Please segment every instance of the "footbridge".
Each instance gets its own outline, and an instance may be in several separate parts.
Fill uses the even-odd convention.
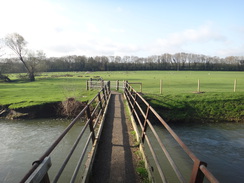
[[[99,84],[91,84],[99,89],[98,93],[83,109],[79,114],[67,127],[64,131],[43,154],[40,158],[33,162],[32,166],[20,182],[22,183],[37,182],[88,182],[92,183],[101,182],[141,182],[140,178],[136,169],[137,163],[134,159],[135,154],[143,159],[149,182],[181,182],[200,183],[204,181],[217,183],[218,181],[207,168],[207,163],[198,159],[161,117],[137,91],[132,87],[133,83],[122,82],[120,87],[118,80],[114,86],[110,81],[95,81]],[[76,127],[76,123],[83,123],[82,129],[72,144],[69,152],[62,158],[62,162],[51,161],[55,158],[55,151],[56,147],[62,145],[62,142],[66,135],[72,133],[72,129]],[[123,92],[111,91],[111,89],[119,90],[121,87]],[[132,137],[133,133],[136,142]]]

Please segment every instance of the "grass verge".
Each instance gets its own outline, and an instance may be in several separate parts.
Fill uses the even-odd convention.
[[[244,95],[239,93],[213,93],[209,94],[205,93],[200,94],[192,94],[170,95],[152,95],[148,94],[144,96],[153,108],[168,122],[202,122],[200,123],[207,122],[227,122],[225,121],[234,122],[244,122]]]

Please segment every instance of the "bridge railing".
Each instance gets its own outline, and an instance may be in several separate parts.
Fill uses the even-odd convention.
[[[199,160],[183,142],[161,117],[149,104],[140,94],[135,91],[129,83],[126,83],[124,92],[131,112],[135,121],[140,127],[140,139],[142,146],[147,145],[152,157],[153,157],[154,163],[160,176],[162,182],[167,182],[167,177],[166,177],[162,167],[165,166],[165,162],[162,163],[159,159],[160,154],[157,153],[154,146],[158,146],[156,148],[160,148],[166,158],[168,162],[175,174],[179,182],[187,182],[184,176],[181,171],[182,167],[177,166],[177,164],[167,147],[163,141],[163,140],[159,135],[154,127],[154,121],[159,121],[170,135],[178,144],[190,158],[193,162],[193,164],[190,177],[188,177],[190,183],[199,183],[203,182],[204,177],[206,177],[208,181],[213,183],[217,183],[218,181],[211,173],[207,168],[207,164]],[[156,145],[154,141],[152,146],[151,135],[156,139]],[[150,133],[150,139],[148,133]]]
[[[31,169],[27,173],[20,182],[22,183],[37,182],[42,182],[49,183],[50,181],[48,173],[48,170],[51,166],[51,161],[50,157],[53,152],[57,146],[61,143],[64,137],[69,133],[71,133],[71,129],[75,128],[75,124],[79,121],[85,121],[84,125],[78,135],[74,141],[72,146],[67,154],[58,170],[54,170],[56,175],[52,176],[53,179],[52,182],[57,182],[64,171],[65,168],[78,146],[82,151],[77,159],[78,159],[77,164],[75,165],[73,174],[69,182],[74,182],[77,178],[78,172],[80,176],[81,164],[85,165],[83,172],[79,180],[82,180],[79,182],[85,182],[88,177],[87,175],[90,170],[90,165],[92,164],[97,147],[98,142],[102,129],[104,120],[111,94],[110,88],[109,86],[109,81],[98,93],[83,109],[71,123],[67,127],[64,131],[56,140],[37,161],[33,162]],[[82,138],[85,143],[80,143]],[[84,136],[85,133],[89,135]],[[88,145],[92,142],[91,146]],[[86,151],[90,150],[89,153]]]

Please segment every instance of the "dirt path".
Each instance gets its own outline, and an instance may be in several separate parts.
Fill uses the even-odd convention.
[[[135,155],[131,152],[136,149],[133,145],[133,140],[130,134],[131,125],[128,119],[126,118],[124,109],[123,98],[122,94],[113,92],[111,96],[111,99],[108,112],[103,129],[101,136],[100,141],[97,152],[97,155],[95,159],[91,177],[90,182],[93,183],[102,182],[111,183],[126,182],[126,183],[130,182],[132,183],[139,182],[139,178],[135,171]]]

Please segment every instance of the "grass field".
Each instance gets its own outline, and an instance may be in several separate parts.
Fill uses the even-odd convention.
[[[58,101],[62,101],[69,97],[74,97],[78,100],[85,101],[89,100],[98,92],[95,90],[86,92],[86,80],[98,76],[102,77],[105,80],[127,80],[130,82],[142,82],[142,91],[154,107],[160,109],[166,109],[164,114],[165,118],[187,119],[189,116],[188,112],[193,113],[199,118],[217,118],[241,119],[244,115],[243,102],[244,104],[244,72],[229,72],[185,71],[118,71],[116,72],[80,72],[58,73],[44,73],[36,77],[36,82],[29,82],[17,79],[15,74],[8,76],[14,81],[11,83],[0,83],[0,105],[9,105],[9,108],[16,108]],[[198,90],[198,78],[200,81],[200,88],[201,94],[192,93]],[[160,95],[160,79],[163,82],[162,95]],[[237,80],[236,92],[233,92],[234,88],[234,80]],[[133,85],[135,89],[139,91],[139,85]]]

